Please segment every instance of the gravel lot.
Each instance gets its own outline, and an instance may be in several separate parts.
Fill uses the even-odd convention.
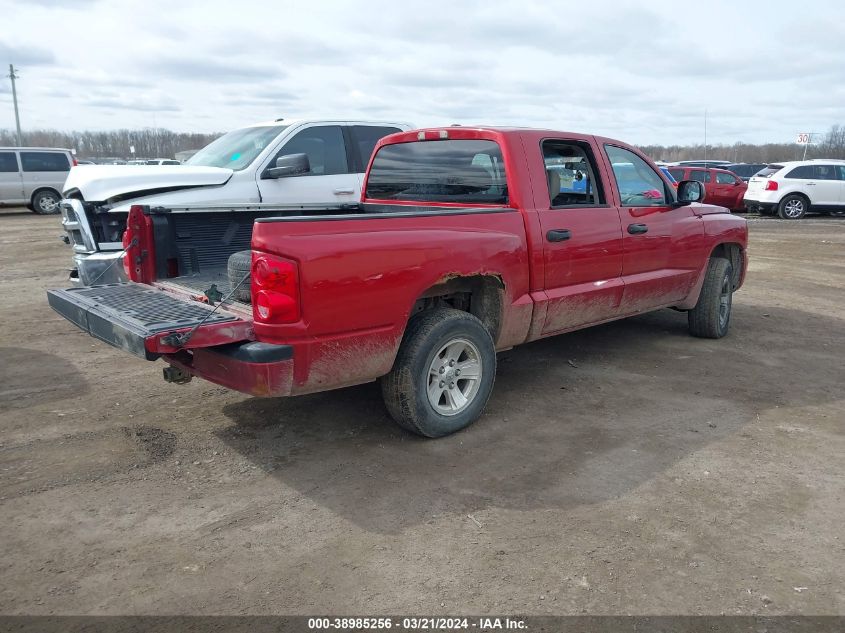
[[[467,431],[443,440],[425,441],[403,433],[386,417],[376,384],[288,400],[255,400],[200,381],[179,387],[161,381],[161,364],[146,363],[82,334],[48,308],[43,290],[64,285],[71,250],[59,242],[60,218],[0,209],[0,578],[0,614],[177,614],[454,613],[591,614],[845,614],[845,401],[842,390],[845,334],[845,219],[811,218],[796,222],[751,218],[751,263],[746,287],[735,297],[732,334],[721,342],[689,338],[684,314],[668,310],[520,347],[501,355],[496,387],[485,417]]]

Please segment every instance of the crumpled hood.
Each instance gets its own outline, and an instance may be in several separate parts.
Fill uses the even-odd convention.
[[[224,168],[174,165],[149,166],[97,165],[84,165],[72,168],[65,183],[63,194],[75,189],[80,191],[85,201],[104,202],[116,196],[131,194],[141,195],[164,189],[174,190],[185,187],[210,186],[222,185],[232,177],[233,170]]]

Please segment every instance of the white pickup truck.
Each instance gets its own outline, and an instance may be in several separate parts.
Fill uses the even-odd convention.
[[[385,135],[412,128],[408,123],[325,120],[277,120],[253,125],[227,133],[198,152],[183,166],[92,166],[72,170],[65,184],[61,204],[62,224],[67,234],[63,239],[72,246],[74,263],[69,278],[77,286],[124,281],[125,273],[119,260],[123,250],[122,240],[130,205],[223,207],[230,205],[240,211],[263,207],[301,209],[318,205],[340,206],[359,203],[363,175],[376,142]]]

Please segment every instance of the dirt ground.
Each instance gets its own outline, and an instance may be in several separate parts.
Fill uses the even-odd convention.
[[[735,297],[732,333],[720,342],[688,337],[685,314],[668,310],[527,345],[502,354],[494,393],[484,417],[467,431],[439,441],[422,440],[400,431],[386,415],[376,384],[293,399],[256,400],[198,380],[182,387],[162,382],[160,364],[139,360],[81,333],[47,307],[44,290],[65,285],[71,249],[60,242],[60,219],[6,208],[0,218],[0,614],[491,614],[845,614],[845,401],[842,388],[845,344],[845,219],[811,218],[796,222],[751,217],[750,269],[746,285]]]

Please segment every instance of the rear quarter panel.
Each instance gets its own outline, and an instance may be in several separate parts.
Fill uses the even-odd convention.
[[[253,249],[290,258],[298,263],[302,316],[298,323],[287,325],[255,324],[255,335],[262,341],[295,344],[294,394],[369,381],[387,373],[391,368],[414,303],[428,289],[452,277],[484,274],[498,277],[504,285],[503,321],[497,346],[511,346],[525,340],[533,306],[528,295],[528,259],[522,215],[516,208],[495,212],[477,212],[449,215],[421,215],[412,217],[370,216],[345,219],[257,221],[253,234]]]

